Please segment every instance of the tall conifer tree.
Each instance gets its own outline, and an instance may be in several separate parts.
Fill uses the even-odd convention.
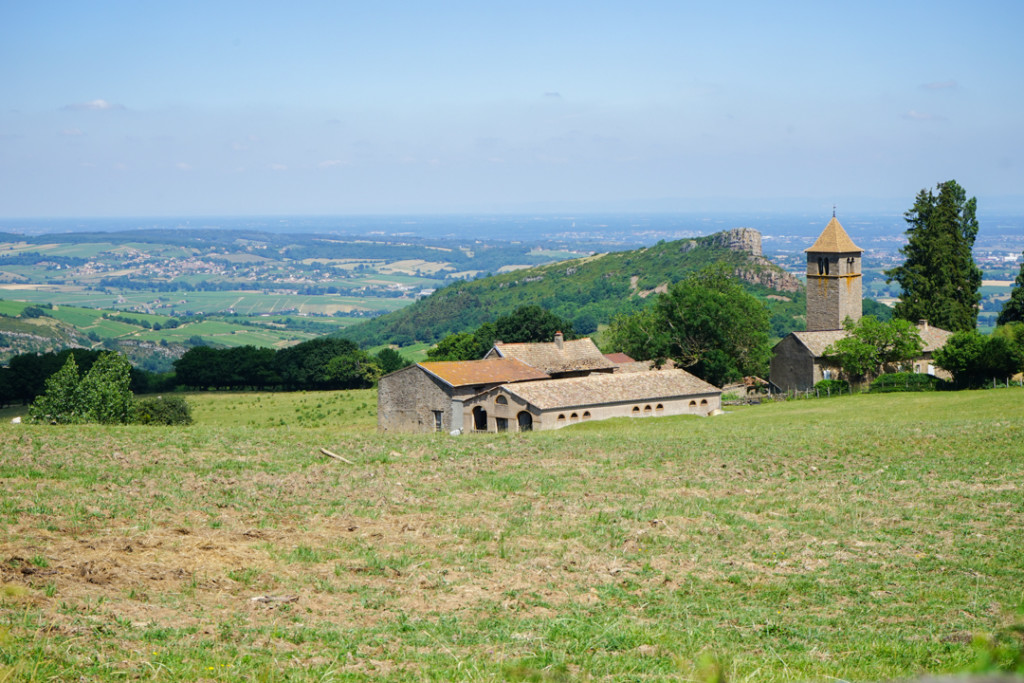
[[[973,260],[972,248],[979,228],[976,213],[976,198],[967,199],[964,189],[953,180],[937,185],[937,195],[928,189],[919,192],[914,205],[906,214],[908,244],[899,250],[907,258],[901,266],[885,272],[888,282],[899,281],[903,291],[894,308],[895,316],[914,322],[924,319],[941,328],[952,331],[970,330],[976,328],[982,273]]]
[[[1012,291],[1010,297],[1003,305],[997,320],[997,325],[1005,325],[1011,322],[1024,322],[1024,260],[1015,281],[1015,286]]]

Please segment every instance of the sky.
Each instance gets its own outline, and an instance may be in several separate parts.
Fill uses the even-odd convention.
[[[848,3],[635,1],[393,2],[219,0],[35,2],[0,0],[0,218],[219,215],[313,215],[626,210],[630,211],[829,210],[835,204],[857,210],[906,210],[920,190],[954,178],[986,209],[1024,213],[1024,2],[889,1]]]

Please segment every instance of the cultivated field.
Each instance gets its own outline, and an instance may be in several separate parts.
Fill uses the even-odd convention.
[[[205,394],[193,396],[197,424],[189,428],[0,426],[0,680],[122,680],[660,680],[877,680],[1005,665],[1022,651],[1024,523],[1024,389],[979,392],[864,396],[743,408],[717,418],[659,418],[578,425],[558,432],[485,436],[384,436],[374,433],[374,392],[281,394]],[[324,447],[354,463],[327,458]]]

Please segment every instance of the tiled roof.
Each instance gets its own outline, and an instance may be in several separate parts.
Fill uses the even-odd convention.
[[[683,370],[665,370],[661,371],[626,373],[602,373],[579,377],[527,382],[502,386],[505,391],[522,399],[542,410],[589,406],[608,403],[657,401],[681,396],[720,393],[720,389]]]
[[[561,342],[561,348],[554,342],[528,343],[509,343],[495,342],[494,349],[500,356],[515,358],[533,367],[548,373],[568,372],[582,370],[612,369],[616,365],[605,357],[590,338],[577,339]]]
[[[670,358],[664,360],[661,368],[656,368],[654,360],[649,360],[635,361],[628,363],[619,364],[614,371],[617,373],[623,373],[644,372],[662,370],[670,370],[676,368],[675,362]]]
[[[815,357],[821,357],[828,346],[849,335],[846,330],[826,330],[822,331],[801,331],[792,333]],[[923,352],[932,352],[944,345],[952,333],[948,331],[930,325],[918,324],[916,327],[923,343]]]
[[[918,324],[916,326],[924,344],[924,352],[931,352],[942,347],[953,333],[933,326],[929,324]]]
[[[793,335],[811,352],[814,357],[821,357],[824,353],[827,347],[848,335],[848,331],[840,329],[840,330],[806,331],[801,331],[793,332]]]
[[[830,253],[862,252],[863,250],[855,244],[843,228],[837,219],[833,216],[814,244],[809,248],[805,249],[805,252]]]
[[[417,365],[453,387],[471,385],[492,384],[545,379],[549,375],[514,358],[495,358],[470,361],[437,361],[420,363]]]
[[[606,358],[613,363],[617,364],[632,363],[636,361],[625,353],[619,352],[614,353],[604,354],[605,358]]]

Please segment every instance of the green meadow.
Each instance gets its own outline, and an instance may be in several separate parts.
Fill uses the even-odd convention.
[[[189,394],[197,424],[185,428],[13,425],[6,411],[0,440],[0,681],[87,680],[333,681],[384,680],[641,681],[655,680],[742,681],[881,680],[973,670],[1011,670],[1021,667],[1024,590],[1024,389],[1014,388],[978,392],[866,395],[736,408],[718,418],[652,418],[588,423],[553,432],[491,435],[379,435],[375,430],[375,392]]]

